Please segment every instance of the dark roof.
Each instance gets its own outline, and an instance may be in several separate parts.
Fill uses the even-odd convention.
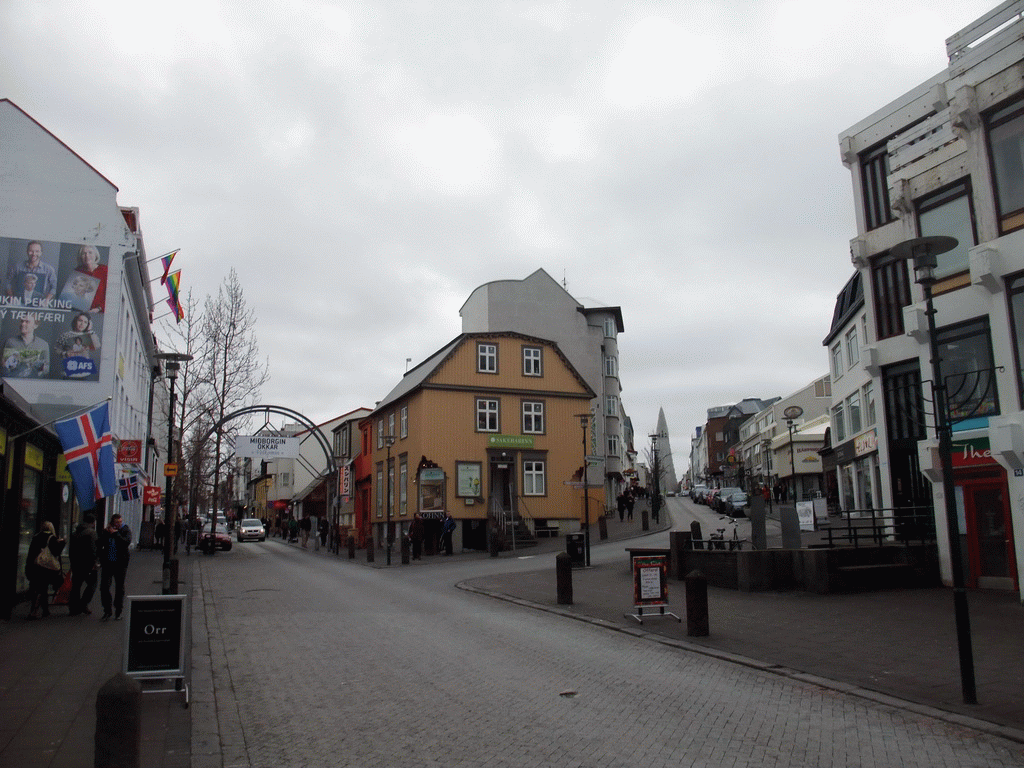
[[[864,296],[860,271],[856,271],[838,295],[829,332],[822,343],[827,347],[850,319],[864,304]]]

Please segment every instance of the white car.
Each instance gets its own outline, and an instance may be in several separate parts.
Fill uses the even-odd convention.
[[[236,532],[237,539],[240,543],[247,540],[265,541],[266,537],[266,532],[263,523],[258,519],[249,518],[251,519],[244,519],[237,525]]]

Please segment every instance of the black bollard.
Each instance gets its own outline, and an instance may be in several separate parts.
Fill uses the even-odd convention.
[[[350,560],[355,559],[356,545],[355,537],[350,535],[347,539],[348,556]]]
[[[705,637],[709,635],[708,599],[707,592],[707,579],[698,569],[685,576],[687,627],[687,635],[694,637]]]
[[[641,510],[642,531],[648,531],[650,526],[649,523],[649,511],[645,505]]]
[[[490,557],[497,558],[499,555],[500,545],[498,533],[495,529],[491,529],[488,533],[488,545]]]
[[[556,555],[556,572],[557,594],[557,603],[561,605],[573,605],[572,566],[572,557],[566,552],[562,552]]]
[[[602,516],[598,518],[599,540],[607,540],[608,536],[607,523],[606,517]]]
[[[406,565],[410,565],[410,542],[407,536],[402,536],[400,542],[401,564]]]
[[[366,563],[373,563],[375,555],[374,550],[374,540],[372,536],[368,536],[366,540]]]
[[[98,692],[96,702],[96,725],[94,741],[94,768],[137,768],[140,764],[141,742],[141,712],[142,688],[139,682],[120,671],[109,679]]]

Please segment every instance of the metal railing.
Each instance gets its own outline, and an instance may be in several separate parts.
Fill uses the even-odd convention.
[[[935,513],[928,507],[905,507],[892,509],[849,510],[840,513],[840,521],[830,521],[825,531],[828,547],[845,546],[880,546],[898,544],[906,546],[927,544],[935,541]]]

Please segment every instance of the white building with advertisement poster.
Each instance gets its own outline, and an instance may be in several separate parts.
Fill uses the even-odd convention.
[[[851,172],[858,232],[850,251],[863,283],[864,323],[859,330],[859,357],[870,376],[883,423],[877,448],[882,504],[898,519],[910,510],[925,509],[934,519],[943,581],[952,583],[950,530],[959,533],[967,586],[1019,592],[1019,575],[1024,565],[1024,514],[1017,500],[1024,498],[1024,147],[1024,1],[1009,0],[946,40],[949,67],[839,135],[841,159]],[[933,382],[928,303],[924,290],[898,244],[929,237],[956,238],[957,247],[939,253],[931,289],[941,382]],[[957,521],[947,526],[946,499],[932,409],[932,383],[943,383],[950,394],[947,412],[953,431],[953,480]]]
[[[150,326],[153,308],[138,211],[118,206],[116,186],[13,102],[2,98],[0,102],[0,326],[0,376],[15,388],[44,423],[78,414],[109,399],[111,428],[116,448],[122,440],[138,440],[145,446],[150,435],[150,396],[157,351]],[[61,535],[69,535],[79,515],[68,477],[56,468],[47,466],[27,497],[23,492],[5,495],[5,515],[19,514],[18,526],[4,526],[5,531],[15,531],[22,554],[28,539],[46,518],[54,523]],[[142,499],[123,501],[118,494],[105,500],[105,515],[119,511],[135,532],[140,530]],[[118,465],[117,476],[140,473],[144,467],[158,466],[151,453],[140,464]],[[139,487],[148,482],[139,476]]]

